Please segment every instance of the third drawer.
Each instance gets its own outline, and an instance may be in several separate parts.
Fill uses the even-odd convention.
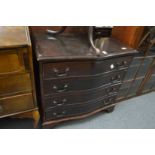
[[[119,84],[115,84],[107,87],[100,87],[92,90],[84,91],[75,92],[67,93],[62,93],[61,95],[57,94],[58,95],[53,95],[46,97],[43,98],[43,105],[45,109],[48,109],[52,107],[58,107],[64,105],[78,104],[82,102],[86,102],[90,100],[94,100],[101,97],[106,96],[112,94],[110,95],[117,93],[121,84],[120,82]]]

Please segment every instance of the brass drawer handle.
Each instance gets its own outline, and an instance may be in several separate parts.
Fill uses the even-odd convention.
[[[60,77],[67,76],[69,71],[70,71],[70,68],[68,66],[62,74],[58,69],[54,68],[53,67],[53,71],[56,75],[56,76]]]
[[[113,81],[120,80],[121,78],[121,76],[119,75],[114,76],[116,77],[111,77],[112,82]]]
[[[63,92],[67,90],[68,86],[68,84],[64,84],[63,88],[62,89],[57,87],[58,86],[54,85],[53,88],[55,91],[61,93],[59,92]]]
[[[54,101],[52,102],[54,106],[60,106],[64,105],[67,101],[67,99],[63,99],[59,104],[56,100],[52,100]]]
[[[112,98],[108,98],[108,102],[112,102],[113,99]]]
[[[117,65],[118,67],[122,67],[126,65],[127,65],[127,61],[123,60],[125,61],[120,62],[122,63],[118,62],[117,61]]]
[[[111,88],[106,90],[107,93],[114,92],[117,90],[115,87],[111,87]]]
[[[123,65],[127,65],[127,61],[123,61],[122,63]]]
[[[116,76],[111,78],[112,82],[113,81],[121,80],[121,75],[116,75]]]
[[[64,116],[66,113],[66,111],[63,111],[59,113],[57,112],[53,112],[52,115],[56,118],[64,117]]]
[[[114,69],[115,67],[114,63],[113,65],[112,63],[110,66],[110,69]]]

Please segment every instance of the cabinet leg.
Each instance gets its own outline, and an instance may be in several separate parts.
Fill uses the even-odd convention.
[[[110,113],[114,111],[115,107],[116,106],[111,106],[113,107],[110,107],[104,111],[108,112],[106,113]]]
[[[38,111],[33,111],[33,114],[32,114],[34,122],[33,124],[34,128],[37,128],[39,123],[40,116]]]
[[[35,111],[20,113],[22,114],[18,114],[14,116],[11,117],[15,118],[29,118],[33,119],[33,128],[38,128],[39,121],[40,117],[38,110],[33,110]]]
[[[57,123],[51,123],[53,124],[46,125],[42,125],[42,129],[53,129],[59,124]]]

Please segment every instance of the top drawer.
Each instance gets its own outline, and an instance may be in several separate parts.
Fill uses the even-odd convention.
[[[17,73],[25,71],[28,67],[27,64],[28,66],[28,58],[27,53],[25,48],[21,48],[17,49],[5,50],[0,50],[0,76],[3,75],[5,75]]]
[[[127,56],[125,57],[113,58],[111,59],[94,61],[80,62],[63,62],[51,63],[47,63],[43,64],[43,77],[44,79],[53,78],[64,77],[86,75],[101,74],[99,73],[109,72],[123,68],[125,68],[129,65],[132,58],[131,56]]]

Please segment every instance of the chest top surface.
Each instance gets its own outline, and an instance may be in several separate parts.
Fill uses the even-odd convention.
[[[44,31],[39,31],[37,32],[32,32],[33,40],[35,48],[36,56],[38,61],[55,60],[71,60],[80,59],[78,60],[87,59],[105,59],[118,56],[125,55],[130,55],[134,53],[137,53],[137,51],[129,47],[128,47],[117,40],[113,38],[102,38],[99,40],[97,40],[95,44],[99,47],[101,51],[105,51],[109,53],[106,55],[102,54],[98,57],[95,52],[91,47],[89,43],[87,35],[79,35],[75,34],[65,35],[62,34],[56,37],[49,35]]]
[[[24,46],[30,44],[30,40],[28,32],[28,27],[22,26],[0,26],[0,48],[10,48]]]

